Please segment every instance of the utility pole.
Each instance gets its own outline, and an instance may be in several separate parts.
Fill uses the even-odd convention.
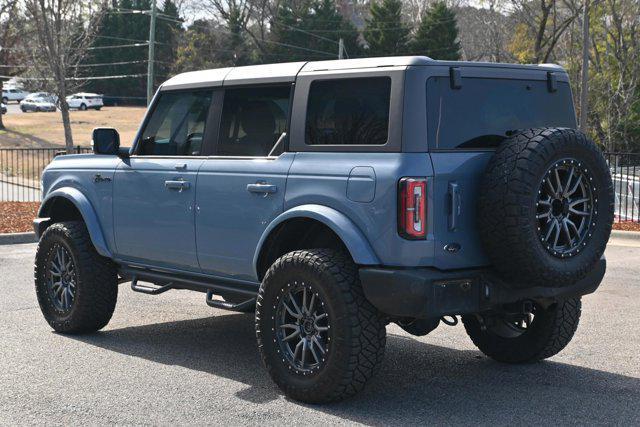
[[[589,0],[584,0],[582,31],[582,40],[583,44],[582,49],[582,63],[581,82],[580,105],[580,119],[579,126],[581,131],[586,133],[587,129],[588,101],[588,79],[589,43]]]
[[[156,0],[151,0],[150,23],[149,44],[148,49],[148,61],[147,84],[147,105],[150,105],[153,95],[154,72],[155,52],[155,46],[156,12]]]
[[[345,39],[341,38],[339,40],[339,48],[338,59],[344,59],[344,40]]]

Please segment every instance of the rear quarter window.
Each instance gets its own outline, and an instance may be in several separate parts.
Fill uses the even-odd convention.
[[[492,148],[517,131],[530,128],[543,127],[563,127],[576,128],[576,123],[569,84],[565,82],[558,82],[557,91],[549,92],[546,80],[525,80],[474,78],[463,78],[461,89],[452,89],[449,77],[433,77],[428,79],[426,87],[427,95],[428,135],[429,149],[473,149]]]
[[[391,79],[387,77],[373,77],[369,78],[360,78],[325,80],[314,81],[311,85],[309,93],[306,120],[306,132],[305,141],[307,145],[385,145],[388,139],[390,99],[391,93]]]

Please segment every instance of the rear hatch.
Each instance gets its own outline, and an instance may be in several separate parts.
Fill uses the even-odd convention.
[[[449,75],[429,77],[426,84],[428,141],[434,172],[433,185],[435,256],[435,266],[444,269],[475,267],[486,265],[488,261],[481,244],[476,222],[476,209],[480,184],[485,168],[497,146],[519,130],[541,127],[577,127],[567,75],[561,69],[553,72],[536,67],[513,69],[493,69],[487,65],[451,68]]]

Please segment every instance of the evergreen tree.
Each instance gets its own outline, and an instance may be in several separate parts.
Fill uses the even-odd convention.
[[[434,59],[447,60],[460,60],[460,44],[458,40],[458,32],[455,12],[446,6],[445,2],[437,2],[428,8],[425,12],[418,27],[415,37],[411,45],[412,54],[419,54],[428,56]]]
[[[311,0],[301,4],[292,0],[282,0],[275,16],[271,23],[271,36],[263,55],[265,62],[278,62],[304,60],[323,60],[338,59],[338,44],[341,37],[344,41],[347,54],[351,57],[359,56],[358,31],[351,23],[345,20],[336,8],[335,2],[331,0]]]
[[[406,53],[409,33],[409,29],[402,21],[402,2],[399,0],[383,0],[380,2],[372,2],[370,9],[371,16],[366,22],[364,33],[364,37],[369,47],[367,54],[369,56],[378,56],[401,55]]]

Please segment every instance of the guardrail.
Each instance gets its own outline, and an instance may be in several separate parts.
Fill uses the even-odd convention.
[[[39,202],[41,198],[40,181],[42,172],[55,156],[68,154],[63,148],[0,148],[0,201],[21,202]],[[76,146],[70,154],[88,153],[92,151],[90,147]]]
[[[0,201],[33,202],[39,202],[41,197],[40,190],[40,179],[43,170],[55,156],[67,154],[64,149],[56,148],[0,148]],[[623,222],[627,221],[640,222],[640,153],[605,152],[604,154],[611,171],[615,190],[615,211],[616,221]],[[76,146],[70,154],[88,153],[92,151],[90,147]]]

